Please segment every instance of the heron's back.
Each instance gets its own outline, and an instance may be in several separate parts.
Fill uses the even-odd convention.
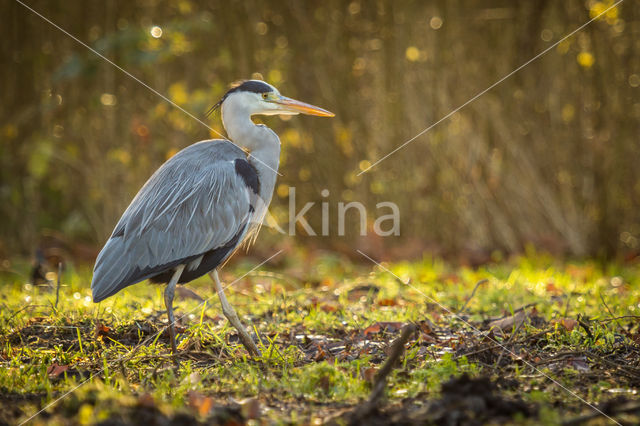
[[[124,213],[104,247],[97,258],[92,283],[93,301],[98,302],[128,286],[149,278],[163,282],[168,281],[175,266],[187,264],[180,282],[190,281],[214,269],[228,258],[233,251],[245,238],[255,208],[251,205],[255,194],[250,182],[259,182],[258,175],[247,161],[245,152],[227,140],[211,140],[197,143],[182,150],[162,165],[143,186]]]

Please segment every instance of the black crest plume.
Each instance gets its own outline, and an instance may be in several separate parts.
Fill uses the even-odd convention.
[[[228,91],[224,94],[222,98],[205,113],[205,117],[209,117],[215,110],[219,108],[224,101],[231,93],[238,92],[247,91],[245,92],[262,93],[270,92],[273,90],[270,86],[263,82],[254,80],[241,80],[233,83]]]

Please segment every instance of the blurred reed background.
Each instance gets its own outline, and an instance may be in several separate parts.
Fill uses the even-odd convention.
[[[517,253],[529,246],[559,254],[578,256],[634,255],[639,249],[640,225],[640,0],[628,0],[366,173],[359,172],[608,7],[613,1],[361,1],[104,1],[33,0],[26,3],[198,117],[220,98],[230,81],[260,77],[280,88],[282,93],[332,110],[338,116],[331,120],[298,117],[288,120],[265,118],[283,142],[282,173],[271,210],[281,223],[287,223],[288,186],[295,186],[298,206],[315,201],[307,216],[310,224],[319,230],[322,200],[331,202],[331,236],[295,238],[302,243],[345,251],[350,247],[362,247],[383,255],[419,256],[426,252],[442,256],[486,257],[496,253]],[[99,247],[138,188],[165,159],[192,142],[217,136],[14,1],[0,2],[1,105],[0,110],[0,241],[5,257],[32,253],[42,235],[54,231],[66,242]],[[376,219],[376,202],[393,200],[402,210],[400,238],[360,237],[356,213],[349,216],[350,232],[338,238],[335,209],[338,201],[360,201],[369,207],[369,225]],[[262,245],[284,238],[266,229]],[[218,113],[207,122],[222,133]]]

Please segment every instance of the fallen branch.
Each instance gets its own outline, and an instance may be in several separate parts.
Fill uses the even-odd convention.
[[[360,420],[365,418],[377,409],[379,401],[383,397],[387,378],[397,364],[397,362],[404,352],[404,345],[415,332],[417,327],[413,324],[408,324],[402,328],[401,335],[392,343],[391,352],[384,364],[375,377],[373,389],[368,400],[359,406],[355,411],[352,417],[350,424],[360,424]]]

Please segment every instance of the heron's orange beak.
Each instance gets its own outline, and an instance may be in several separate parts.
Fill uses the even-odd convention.
[[[276,99],[271,101],[281,106],[288,111],[310,115],[325,117],[334,117],[335,114],[331,112],[321,108],[283,96],[280,96]]]

